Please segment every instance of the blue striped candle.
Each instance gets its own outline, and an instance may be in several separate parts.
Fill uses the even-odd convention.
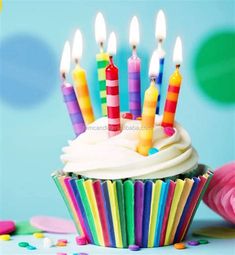
[[[160,58],[159,62],[160,62],[159,74],[157,78],[157,84],[159,88],[158,103],[157,102],[156,114],[159,114],[160,110],[160,106],[161,94],[162,81],[163,77],[164,61],[164,58]]]

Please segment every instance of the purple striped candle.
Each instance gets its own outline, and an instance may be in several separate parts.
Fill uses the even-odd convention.
[[[74,131],[76,136],[78,136],[86,130],[86,128],[82,114],[78,103],[74,89],[72,85],[68,83],[63,83],[65,84],[62,84],[61,88],[64,99],[64,101],[67,107],[68,112],[70,116],[71,121],[73,126]]]
[[[137,55],[134,52],[133,54],[128,60],[128,81],[129,101],[129,108],[131,113],[133,114],[134,118],[142,116],[141,115],[141,92],[140,85],[141,87],[140,76],[140,70],[141,62]]]

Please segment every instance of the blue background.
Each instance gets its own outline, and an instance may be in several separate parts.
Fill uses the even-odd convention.
[[[52,1],[3,1],[3,9],[0,15],[1,66],[0,81],[1,94],[0,99],[0,119],[1,123],[0,144],[0,218],[17,219],[27,219],[31,216],[41,214],[64,216],[68,216],[66,209],[50,177],[51,172],[62,167],[59,157],[63,146],[74,136],[60,91],[59,64],[61,52],[66,39],[72,40],[75,30],[79,27],[84,35],[84,52],[81,64],[87,70],[89,86],[96,117],[100,116],[99,98],[97,81],[95,55],[98,50],[94,35],[94,22],[97,11],[102,11],[106,20],[108,32],[115,31],[118,39],[117,55],[115,61],[120,71],[121,110],[128,110],[127,77],[127,66],[126,61],[130,54],[128,39],[129,24],[132,16],[137,15],[139,19],[141,36],[138,53],[142,61],[142,93],[149,84],[147,75],[149,58],[156,47],[156,42],[154,34],[156,13],[161,7],[167,16],[167,36],[164,46],[166,53],[165,69],[163,83],[163,99],[166,91],[168,79],[174,68],[171,58],[176,35],[182,36],[184,61],[181,70],[183,77],[183,82],[177,112],[177,120],[182,123],[192,137],[192,141],[200,156],[200,161],[215,168],[234,159],[234,123],[235,115],[233,106],[219,104],[209,99],[200,89],[194,76],[193,63],[196,52],[201,43],[207,38],[218,31],[230,29],[234,26],[234,1],[96,1]],[[202,204],[196,214],[197,218],[213,218],[218,217]]]

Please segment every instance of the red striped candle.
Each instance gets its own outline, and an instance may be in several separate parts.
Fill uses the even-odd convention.
[[[120,133],[121,129],[120,122],[120,113],[119,94],[118,73],[118,68],[114,65],[112,56],[110,56],[110,62],[108,66],[106,68],[106,86],[107,102],[107,106],[108,126],[108,132],[110,137],[114,136]]]

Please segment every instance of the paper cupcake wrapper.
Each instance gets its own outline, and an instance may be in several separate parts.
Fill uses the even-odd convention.
[[[79,234],[86,236],[88,242],[97,245],[109,247],[125,248],[132,244],[136,244],[142,247],[157,247],[171,244],[177,242],[182,241],[187,233],[188,229],[204,193],[210,181],[212,174],[206,166],[200,165],[198,176],[196,177],[173,180],[128,180],[122,181],[120,180],[108,181],[85,179],[67,175],[60,172],[53,173],[53,178],[65,202],[69,212],[75,224]]]

